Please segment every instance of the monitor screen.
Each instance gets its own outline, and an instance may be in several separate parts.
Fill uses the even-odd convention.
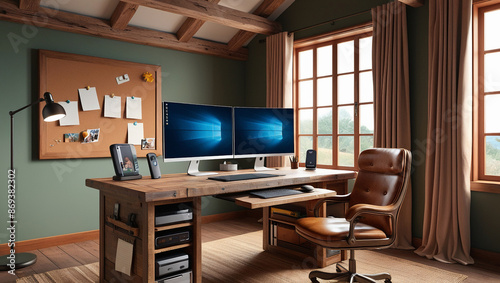
[[[207,159],[233,158],[232,145],[232,107],[181,103],[171,102],[163,102],[163,136],[163,153],[165,162],[172,161],[187,161]]]
[[[235,132],[234,141],[235,150],[234,148],[235,157],[248,157],[267,156],[290,155],[294,155],[294,111],[290,108],[264,108],[234,107],[234,128]]]

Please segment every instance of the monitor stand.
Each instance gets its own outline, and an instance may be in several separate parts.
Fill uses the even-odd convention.
[[[214,175],[219,173],[213,172],[200,172],[199,169],[199,165],[200,161],[198,160],[193,160],[191,161],[190,161],[188,169],[187,174],[191,176],[197,176]]]
[[[265,157],[261,156],[259,158],[259,156],[255,158],[254,170],[257,171],[263,171],[276,170],[275,168],[271,168],[265,167],[264,163],[265,159]]]

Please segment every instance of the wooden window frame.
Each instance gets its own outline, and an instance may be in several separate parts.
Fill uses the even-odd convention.
[[[338,134],[338,115],[337,111],[339,106],[337,103],[337,80],[339,75],[337,72],[337,44],[349,41],[354,40],[355,50],[358,50],[359,40],[366,37],[372,36],[372,26],[370,22],[365,24],[356,26],[326,34],[298,40],[294,42],[294,78],[293,82],[294,90],[294,107],[296,118],[296,153],[299,154],[301,136],[311,136],[313,140],[313,148],[318,150],[318,137],[324,136],[328,136],[332,138],[332,165],[317,164],[319,168],[358,170],[357,166],[356,157],[353,161],[354,166],[338,166],[338,140],[339,136],[354,136],[354,156],[357,157],[360,152],[360,136],[374,136],[374,134],[361,134],[359,127],[359,116],[354,116],[354,134]],[[317,48],[332,45],[332,74],[325,76],[317,76]],[[332,77],[332,106],[317,106],[317,79]],[[312,78],[298,80],[299,61],[298,56],[299,52],[305,51],[313,49],[313,74]],[[373,69],[359,71],[359,56],[355,55],[354,72],[339,74],[344,75],[354,73],[354,103],[340,105],[342,106],[353,106],[355,113],[359,112],[359,107],[362,105],[372,104],[375,102],[359,103],[359,75],[364,72],[373,71]],[[332,108],[332,130],[331,134],[318,134],[317,127],[317,110],[323,108]],[[313,80],[313,107],[299,107],[299,81]],[[299,134],[300,124],[299,110],[310,109],[313,111],[313,122],[312,134]],[[300,160],[300,166],[305,166],[305,160]]]
[[[485,136],[492,134],[484,134],[484,96],[491,94],[499,94],[500,91],[484,94],[484,84],[482,80],[484,77],[484,55],[488,53],[500,51],[499,49],[484,51],[484,13],[493,10],[500,9],[500,0],[480,1],[475,0],[473,4],[473,88],[473,146],[472,175],[471,190],[476,191],[495,193],[500,193],[500,176],[485,175],[485,145],[484,140]]]

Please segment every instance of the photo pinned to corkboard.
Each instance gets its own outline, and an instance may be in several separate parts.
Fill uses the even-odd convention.
[[[78,133],[67,133],[65,134],[64,135],[64,142],[78,142],[80,139],[80,134]]]
[[[141,140],[141,149],[143,150],[152,149],[156,149],[155,146],[155,138],[146,138]]]

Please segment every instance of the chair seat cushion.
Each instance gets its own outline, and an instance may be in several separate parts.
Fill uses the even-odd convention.
[[[315,239],[320,242],[344,241],[347,239],[349,232],[349,222],[344,218],[305,217],[298,220],[295,225],[297,232],[310,240]],[[386,239],[387,237],[385,233],[381,230],[366,224],[361,223],[357,223],[354,230],[355,238],[360,240],[363,239]]]

